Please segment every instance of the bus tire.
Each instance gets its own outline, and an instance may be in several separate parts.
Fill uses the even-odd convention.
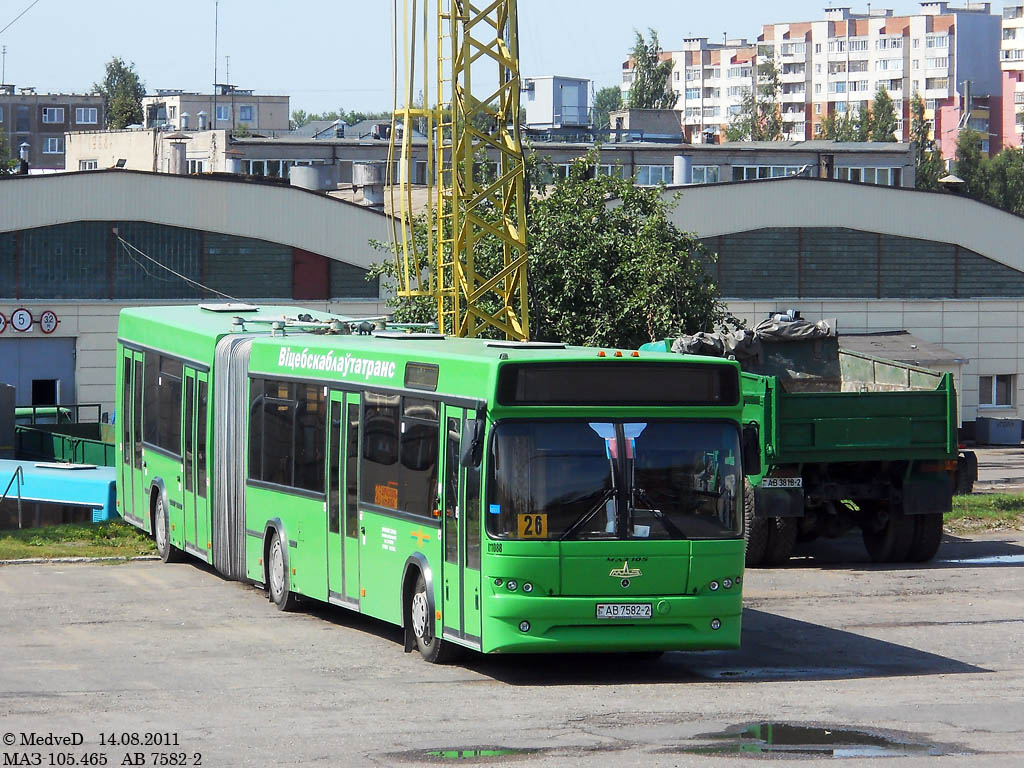
[[[746,567],[755,567],[761,564],[764,558],[770,532],[769,525],[770,521],[756,516],[754,493],[752,488],[745,482],[744,493],[744,516],[746,544],[745,563]]]
[[[267,551],[267,586],[269,597],[278,609],[285,612],[294,610],[297,604],[297,598],[290,590],[289,576],[285,563],[285,555],[282,541],[278,533],[274,530]]]
[[[789,560],[795,546],[798,532],[798,523],[796,518],[785,517],[787,518],[771,518],[767,520],[770,533],[762,563],[768,566],[779,565]]]
[[[915,515],[913,539],[906,559],[911,562],[926,562],[934,558],[940,547],[943,534],[943,517],[941,513]]]
[[[873,562],[880,563],[893,563],[907,560],[915,535],[915,522],[913,518],[904,515],[901,510],[890,508],[883,523],[872,526],[869,522],[862,529],[862,537],[867,551]]]
[[[165,564],[180,561],[180,553],[171,543],[169,534],[170,530],[168,514],[161,491],[157,488],[154,492],[152,519],[152,526],[153,534],[159,556]]]
[[[425,580],[421,572],[417,572],[415,585],[409,597],[408,612],[409,625],[421,656],[429,663],[442,664],[449,662],[456,654],[456,647],[434,634],[434,618],[430,613],[429,607],[430,603]]]

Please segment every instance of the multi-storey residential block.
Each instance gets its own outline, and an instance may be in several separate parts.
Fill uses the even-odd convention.
[[[180,90],[158,90],[155,95],[148,95],[142,100],[146,128],[168,126],[176,130],[237,129],[244,127],[252,130],[269,131],[273,130],[288,131],[290,126],[290,97],[281,95],[255,95],[252,90],[243,90],[231,85],[222,84],[216,86],[214,94],[202,94],[185,92]]]
[[[899,121],[897,139],[910,138],[910,100],[918,94],[926,101],[926,118],[935,122],[944,106],[963,110],[968,98],[1001,94],[1002,86],[996,52],[999,46],[1000,18],[991,13],[991,3],[971,3],[959,8],[947,2],[922,2],[918,14],[896,16],[891,9],[873,9],[856,14],[847,6],[826,7],[824,20],[765,24],[755,46],[734,40],[712,45],[704,38],[684,39],[683,50],[664,54],[677,63],[671,77],[684,124],[693,138],[721,136],[733,116],[739,112],[744,92],[757,85],[758,68],[771,58],[778,70],[781,87],[780,98],[785,137],[791,139],[810,139],[820,135],[825,119],[866,109],[880,87],[892,97]],[[952,126],[946,126],[946,140],[954,142],[959,116]],[[624,91],[632,79],[632,63],[624,65]],[[935,125],[937,140],[943,141],[941,126]]]
[[[101,130],[105,123],[105,100],[101,94],[37,94],[33,87],[16,89],[14,85],[0,84],[0,132],[5,136],[12,156],[19,157],[25,144],[31,171],[63,170],[65,166],[65,133],[74,130]]]
[[[1002,15],[1002,38],[1000,52],[1000,63],[1003,81],[1002,94],[1002,133],[1004,146],[1021,147],[1024,128],[1024,3],[1007,3],[1004,7]]]

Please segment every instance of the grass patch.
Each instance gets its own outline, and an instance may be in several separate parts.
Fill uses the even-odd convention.
[[[0,560],[31,558],[85,557],[130,557],[155,554],[155,544],[147,535],[134,527],[119,520],[95,523],[70,524],[0,532]]]
[[[953,497],[952,513],[945,514],[946,525],[963,530],[974,529],[1017,527],[1024,527],[1024,495],[1006,494],[974,494]]]

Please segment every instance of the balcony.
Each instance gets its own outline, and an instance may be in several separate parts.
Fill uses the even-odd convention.
[[[808,102],[808,96],[805,90],[798,92],[782,93],[780,96],[780,103],[787,104],[798,103],[802,104]]]

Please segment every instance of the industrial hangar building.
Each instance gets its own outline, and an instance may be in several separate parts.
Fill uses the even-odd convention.
[[[375,315],[385,311],[379,284],[366,279],[368,268],[385,257],[369,241],[387,242],[392,234],[388,218],[374,210],[288,185],[250,182],[238,177],[195,177],[113,170],[34,176],[0,176],[0,381],[17,386],[17,404],[101,403],[108,412],[113,406],[117,318],[125,306],[221,299],[214,290],[242,300],[273,300],[275,304],[294,304],[351,315]]]
[[[673,214],[677,227],[696,233],[710,251],[719,255],[712,269],[732,314],[752,324],[779,310],[798,309],[806,319],[838,318],[840,334],[901,330],[951,351],[963,363],[959,392],[965,438],[973,437],[976,418],[1024,418],[1024,329],[1024,219],[961,196],[899,188],[882,188],[821,179],[788,178],[666,189],[665,196],[683,195]]]
[[[391,239],[390,219],[374,210],[287,185],[224,175],[187,176],[111,170],[0,179],[0,380],[17,385],[19,403],[98,402],[112,409],[117,314],[123,306],[217,299],[197,283],[239,299],[304,305],[350,315],[384,314],[386,289],[365,279],[368,268],[387,257],[369,243]],[[781,178],[665,189],[665,196],[683,195],[673,212],[677,226],[695,233],[719,258],[712,268],[732,313],[752,324],[775,310],[798,309],[808,318],[837,317],[843,332],[903,330],[948,350],[962,362],[960,392],[965,434],[970,437],[976,417],[1021,418],[1024,350],[1024,219],[955,195],[821,179]],[[155,261],[196,282],[190,283],[156,265]]]

